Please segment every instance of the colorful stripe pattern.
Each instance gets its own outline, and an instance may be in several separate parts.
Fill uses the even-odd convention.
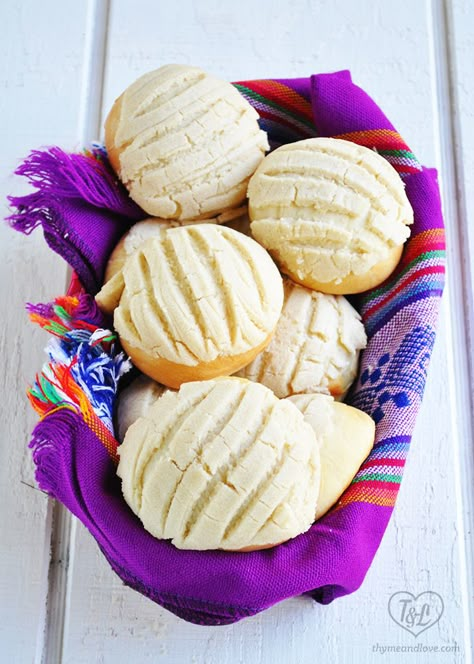
[[[259,80],[233,83],[234,85],[260,115],[260,127],[268,133],[272,149],[283,144],[316,136],[312,108],[310,101],[288,86],[278,81],[270,80]]]
[[[344,139],[375,150],[389,162],[398,172],[403,179],[409,174],[418,172],[422,170],[422,166],[406,144],[398,132],[388,129],[379,129],[377,130],[359,131],[336,135],[335,138]]]
[[[116,335],[109,330],[100,328],[85,317],[81,311],[81,299],[74,296],[64,296],[47,305],[27,305],[31,320],[50,332],[55,337],[46,348],[50,358],[27,391],[28,398],[41,419],[52,413],[64,408],[80,413],[86,423],[96,434],[106,448],[114,462],[118,462],[117,453],[118,444],[114,437],[112,420],[114,403],[119,379],[131,366],[122,353],[117,353],[115,347]]]
[[[392,507],[396,498],[401,480],[409,447],[410,437],[406,436],[390,437],[377,442],[370,455],[337,505],[338,509],[353,502],[365,502],[383,506]]]
[[[445,264],[445,236],[444,229],[437,229],[426,230],[411,238],[408,243],[396,272],[381,286],[363,295],[360,308],[368,334],[373,335],[385,324],[404,303],[408,304],[424,298],[440,296],[444,286]]]

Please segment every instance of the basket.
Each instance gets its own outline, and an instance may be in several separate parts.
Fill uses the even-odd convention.
[[[58,148],[33,152],[16,172],[27,177],[36,189],[27,196],[10,199],[14,211],[9,220],[13,227],[27,234],[40,225],[50,248],[64,256],[75,272],[68,294],[46,305],[29,305],[30,317],[51,332],[55,340],[48,346],[49,360],[29,390],[29,398],[41,417],[33,433],[31,444],[39,486],[63,503],[89,529],[112,568],[126,584],[187,621],[208,625],[228,624],[257,613],[286,598],[307,593],[323,605],[359,588],[378,548],[395,503],[416,418],[422,399],[429,360],[434,341],[438,307],[444,284],[444,233],[436,171],[422,167],[388,120],[367,94],[353,83],[349,73],[320,74],[307,78],[240,82],[235,85],[259,113],[262,128],[268,132],[272,147],[317,135],[344,138],[376,150],[395,167],[404,181],[416,218],[399,266],[383,285],[353,300],[362,315],[369,341],[361,357],[359,375],[346,401],[370,414],[376,422],[375,447],[338,503],[305,533],[272,549],[248,553],[177,550],[170,542],[157,540],[147,533],[123,500],[115,468],[117,443],[113,434],[113,411],[116,394],[130,365],[119,349],[111,324],[96,307],[93,296],[100,287],[109,252],[131,223],[146,216],[129,198],[109,167],[104,149],[96,145],[82,154],[67,154]]]

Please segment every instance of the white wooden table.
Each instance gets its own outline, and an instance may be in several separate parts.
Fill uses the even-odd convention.
[[[467,339],[473,334],[472,283],[469,258],[474,256],[474,2],[467,0],[318,0],[276,0],[269,2],[214,0],[167,2],[160,0],[62,0],[5,0],[1,5],[1,198],[24,187],[8,175],[30,148],[55,143],[71,150],[100,135],[103,119],[114,98],[140,74],[168,62],[194,63],[226,79],[300,76],[350,67],[354,79],[376,99],[422,161],[440,169],[449,248],[449,280],[425,395],[396,508],[379,551],[360,591],[324,607],[300,597],[283,603],[262,614],[229,627],[201,627],[187,624],[129,589],[112,573],[88,532],[36,488],[27,443],[36,419],[24,397],[25,386],[42,364],[46,334],[26,323],[24,301],[47,301],[65,289],[66,266],[46,248],[39,231],[28,239],[0,226],[1,371],[0,466],[1,500],[0,529],[0,662],[8,664],[35,662],[57,663],[190,662],[194,664],[338,662],[472,662],[473,532],[472,358]],[[414,594],[432,589],[443,597],[445,608],[440,621],[417,639],[390,620],[386,605],[391,594],[401,589]],[[438,652],[382,652],[382,647],[413,646],[438,647]]]

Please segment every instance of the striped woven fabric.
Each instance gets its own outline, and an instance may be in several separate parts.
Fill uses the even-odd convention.
[[[409,298],[412,302],[432,295],[437,296],[441,295],[444,286],[445,236],[444,229],[432,229],[420,233],[411,237],[397,270],[396,274],[387,280],[382,286],[367,293],[361,299],[361,306],[368,334],[374,334],[389,319],[398,306]]]
[[[270,135],[273,147],[286,143],[313,137],[318,135],[315,124],[309,92],[301,85],[295,89],[294,79],[290,85],[270,79],[266,80],[239,82],[234,84],[239,91],[259,113],[261,119],[260,126]],[[399,173],[402,178],[411,173],[421,171],[421,165],[402,138],[399,133],[392,129],[374,129],[376,130],[358,131],[334,135],[334,137],[350,141],[369,148],[375,148]]]
[[[379,129],[377,130],[359,131],[336,135],[333,137],[350,141],[366,147],[373,148],[391,164],[399,173],[403,179],[409,174],[417,172],[422,170],[421,165],[403,140],[399,133],[394,130],[388,129]]]
[[[316,136],[312,108],[310,99],[295,89],[279,81],[271,80],[260,80],[234,83],[234,85],[260,115],[260,126],[268,133],[272,149],[282,144]]]

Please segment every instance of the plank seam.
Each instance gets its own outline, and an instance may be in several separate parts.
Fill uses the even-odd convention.
[[[52,519],[51,552],[48,575],[46,606],[44,621],[44,628],[37,641],[37,659],[45,664],[55,663],[60,664],[64,659],[65,640],[69,630],[70,613],[77,521],[62,503],[56,502],[53,507]],[[106,58],[106,50],[110,0],[88,0],[81,91],[81,101],[77,136],[80,149],[92,140],[98,139],[100,135],[100,122]],[[72,271],[68,269],[66,277],[66,288],[69,283]]]
[[[469,595],[470,583],[474,570],[474,554],[472,542],[469,535],[473,528],[472,518],[474,513],[472,490],[474,479],[474,460],[472,454],[472,424],[470,420],[472,409],[472,365],[470,317],[472,310],[472,295],[470,291],[469,246],[467,240],[467,226],[462,157],[459,150],[461,136],[457,110],[456,77],[454,47],[454,37],[449,0],[429,0],[428,7],[431,29],[431,55],[434,78],[433,108],[438,136],[437,148],[438,162],[441,166],[440,181],[446,225],[448,256],[448,276],[445,302],[446,312],[447,358],[450,405],[452,416],[452,440],[459,539],[460,590],[463,606],[465,656],[472,652],[471,632],[474,621],[474,606]]]

